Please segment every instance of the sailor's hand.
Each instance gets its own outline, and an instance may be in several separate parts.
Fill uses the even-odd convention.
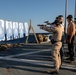
[[[40,29],[44,29],[44,26],[40,26]]]
[[[47,26],[39,26],[41,27],[39,28],[44,30],[46,27]]]

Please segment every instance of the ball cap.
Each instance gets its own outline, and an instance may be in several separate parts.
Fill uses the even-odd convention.
[[[68,19],[72,19],[74,17],[72,15],[68,15],[67,18]]]
[[[56,20],[51,24],[56,24],[57,25],[62,23],[58,20]]]

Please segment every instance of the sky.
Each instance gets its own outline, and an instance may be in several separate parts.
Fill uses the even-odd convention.
[[[29,26],[30,24],[30,18],[32,21],[32,26],[33,26],[36,33],[40,33],[41,31],[41,33],[45,32],[45,31],[38,29],[40,28],[36,25],[40,24],[44,24],[44,21],[48,21],[47,20],[51,22],[53,22],[55,20],[56,16],[61,15],[63,15],[65,19],[65,1],[67,0],[0,0],[0,19],[13,21],[20,22],[24,22],[22,23],[27,22]],[[68,14],[72,14],[74,17],[75,7],[75,0],[68,0]]]

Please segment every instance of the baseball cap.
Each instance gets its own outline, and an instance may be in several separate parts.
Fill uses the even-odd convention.
[[[67,17],[68,19],[72,19],[74,17],[72,15],[68,15]]]
[[[62,23],[58,20],[56,20],[51,24],[56,24],[57,25]]]

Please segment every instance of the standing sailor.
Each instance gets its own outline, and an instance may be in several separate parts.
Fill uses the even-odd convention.
[[[53,73],[59,74],[57,73],[59,73],[59,69],[61,65],[61,60],[60,53],[60,49],[62,46],[62,41],[61,43],[62,35],[62,27],[59,25],[61,24],[59,20],[56,20],[53,22],[54,28],[51,28],[47,26],[40,26],[40,29],[42,29],[49,32],[53,32],[53,36],[52,43],[53,47],[53,51],[52,55],[53,53],[52,57],[54,61],[54,69],[51,70],[51,68],[49,72],[48,70],[47,72],[52,74]]]
[[[72,15],[68,15],[67,18],[68,25],[67,32],[67,39],[66,40],[68,44],[69,56],[71,57],[69,59],[71,63],[74,61],[74,46],[73,42],[74,44],[75,31],[75,25],[73,21],[72,20],[73,16],[72,18]]]

